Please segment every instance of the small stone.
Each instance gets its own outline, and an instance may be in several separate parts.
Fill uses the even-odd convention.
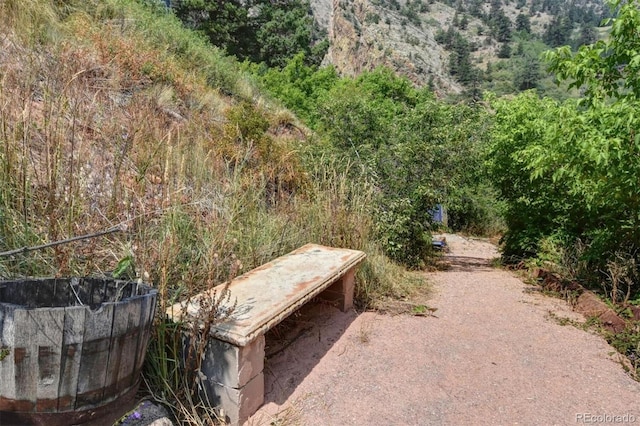
[[[156,420],[149,425],[150,426],[174,426],[173,422],[169,419],[165,417]]]

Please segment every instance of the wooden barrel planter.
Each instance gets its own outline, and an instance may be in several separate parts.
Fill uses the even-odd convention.
[[[65,426],[84,423],[109,425],[130,409],[140,382],[140,372],[143,364],[155,312],[157,291],[145,284],[111,279],[83,278],[53,278],[13,281],[0,281],[0,425],[30,425]]]

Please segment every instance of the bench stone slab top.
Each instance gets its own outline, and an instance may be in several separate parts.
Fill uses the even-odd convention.
[[[222,311],[237,304],[230,318],[212,327],[212,337],[240,346],[245,346],[277,324],[322,292],[356,266],[366,257],[364,252],[349,249],[335,248],[312,244],[308,244],[300,248],[248,272],[232,280],[229,286],[231,296],[229,302],[223,302]],[[197,317],[200,297],[219,297],[223,284],[206,291],[191,299],[188,304],[178,303],[167,310],[168,316],[175,321],[186,320]]]

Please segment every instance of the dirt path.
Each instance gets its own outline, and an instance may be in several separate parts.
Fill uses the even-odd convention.
[[[561,301],[525,291],[528,286],[508,272],[489,268],[488,260],[496,256],[495,248],[486,243],[449,235],[451,270],[429,274],[436,291],[430,305],[436,308],[435,317],[387,316],[370,313],[343,313],[325,306],[312,306],[313,315],[300,314],[296,320],[295,341],[283,349],[267,342],[266,403],[249,421],[253,425],[513,425],[544,425],[601,424],[620,424],[624,419],[640,425],[640,383],[633,381],[615,360],[612,348],[600,337],[570,326],[562,326],[549,315],[581,319]]]

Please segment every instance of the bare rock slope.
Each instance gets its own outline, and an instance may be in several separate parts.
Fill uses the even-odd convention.
[[[500,45],[492,35],[493,30],[487,22],[469,13],[472,1],[443,2],[432,0],[311,0],[311,7],[317,22],[328,34],[330,47],[324,62],[333,64],[342,75],[354,76],[381,65],[387,66],[399,74],[407,77],[418,86],[430,85],[437,95],[460,93],[464,88],[449,72],[450,51],[436,41],[436,33],[454,27],[469,43],[473,64],[481,71],[485,70],[488,63],[497,62]],[[515,30],[516,17],[521,13],[531,17],[531,32],[542,35],[551,19],[551,15],[540,11],[532,12],[532,0],[525,0],[517,2],[501,1],[501,9],[511,22],[511,28]],[[480,4],[481,13],[490,17],[492,2],[485,1]],[[599,0],[580,0],[586,5],[599,4]],[[463,27],[458,23],[462,16],[467,21]]]
[[[330,48],[325,60],[335,66],[342,74],[354,76],[382,65],[386,66],[407,77],[417,85],[433,84],[436,89],[449,93],[458,93],[463,89],[447,72],[448,53],[435,40],[435,34],[442,26],[433,19],[417,26],[418,20],[426,19],[426,15],[411,22],[397,11],[384,8],[381,3],[374,5],[370,0],[333,0],[328,21],[326,17],[326,0],[321,0],[322,6],[313,9],[325,13],[319,22],[327,22]],[[445,16],[452,15],[446,6],[436,3],[433,7],[437,10],[442,9]]]

